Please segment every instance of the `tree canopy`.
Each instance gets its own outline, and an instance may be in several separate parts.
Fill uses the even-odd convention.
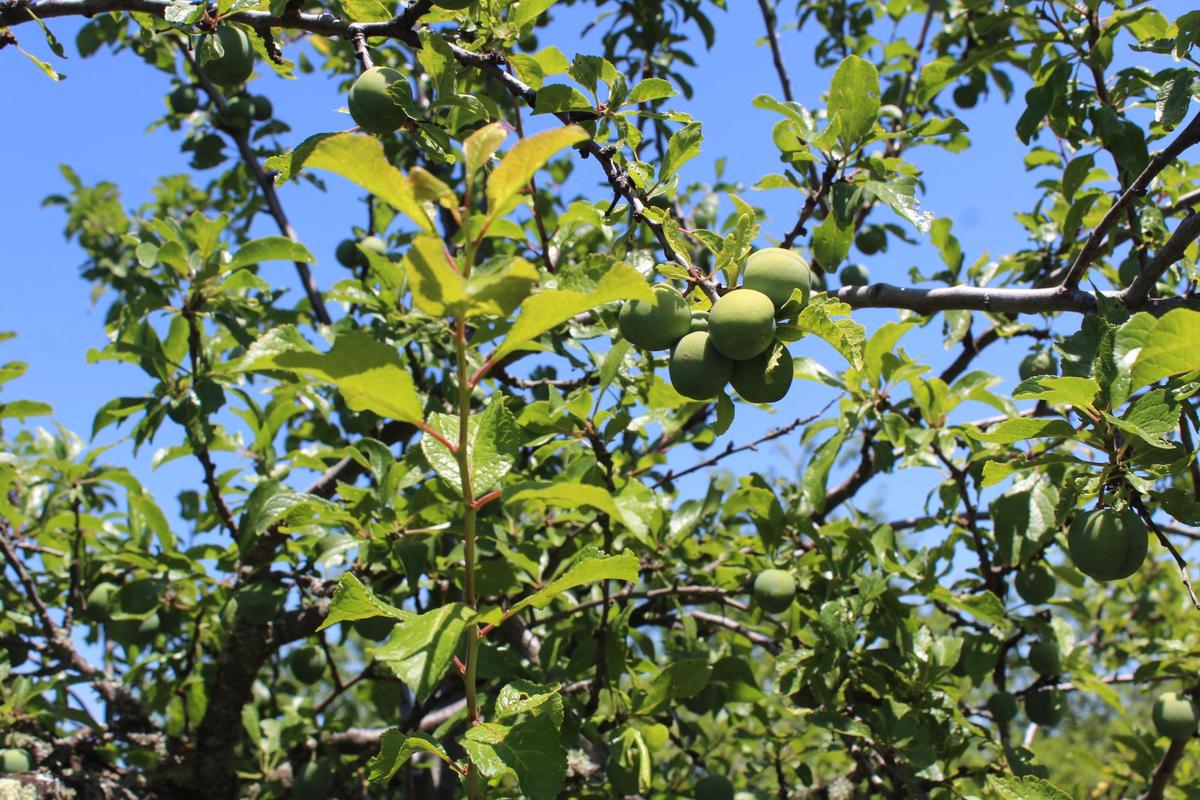
[[[66,50],[52,32],[73,23],[80,56],[113,50],[173,79],[163,115],[192,171],[163,176],[142,206],[64,166],[65,186],[36,187],[62,215],[105,316],[88,360],[123,363],[130,385],[109,387],[89,432],[50,425],[53,398],[22,399],[22,362],[0,365],[0,679],[0,796],[107,798],[832,798],[1179,798],[1199,796],[1200,607],[1186,559],[1200,536],[1200,308],[1198,263],[1200,15],[1136,2],[702,0],[15,0],[0,5],[0,64],[28,56],[52,79]],[[1037,196],[1009,204],[1026,240],[1006,252],[966,253],[949,218],[924,209],[919,147],[964,160],[981,157],[961,112],[981,104],[1011,106]],[[732,15],[752,16],[775,69],[745,76],[760,94],[737,113],[770,115],[772,135],[738,144],[779,155],[773,174],[699,174],[705,121],[679,107],[694,94],[689,72],[722,39]],[[286,215],[291,183],[356,186],[363,214],[335,252],[315,252]],[[348,94],[343,130],[293,130],[272,108],[272,76],[303,82],[334,75]],[[917,467],[935,476],[916,516],[899,516],[866,492],[911,493]],[[196,482],[171,497],[148,489],[148,470],[175,459],[190,464]],[[763,434],[746,427],[752,405],[800,410]],[[815,74],[828,82],[818,107],[798,103],[792,85]],[[915,358],[904,348],[922,334],[945,343],[945,357]],[[757,207],[766,190],[792,198],[784,218]],[[270,262],[294,263],[294,279],[273,284]],[[810,53],[786,46],[797,29],[817,43]],[[589,52],[538,42],[552,32]],[[915,244],[931,261],[906,268]],[[796,469],[765,455],[779,445]]]

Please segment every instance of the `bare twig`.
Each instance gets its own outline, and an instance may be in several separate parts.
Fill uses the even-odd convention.
[[[1131,504],[1146,524],[1154,533],[1159,541],[1169,552],[1175,561],[1180,573],[1183,582],[1196,609],[1200,611],[1200,601],[1194,589],[1189,576],[1187,563],[1173,543],[1155,521],[1147,508],[1137,495],[1132,495]]]

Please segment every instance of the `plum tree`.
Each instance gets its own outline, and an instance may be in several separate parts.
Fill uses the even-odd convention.
[[[679,394],[692,399],[700,400],[711,399],[717,396],[731,377],[733,362],[716,350],[709,332],[698,331],[688,333],[679,340],[671,352],[668,369],[672,385]]]
[[[1046,677],[1060,674],[1062,670],[1061,652],[1058,643],[1052,639],[1043,639],[1031,645],[1028,652],[1028,660],[1030,665],[1039,675]]]
[[[839,280],[843,286],[864,286],[870,283],[869,271],[865,265],[857,264],[849,264],[842,268],[839,274]]]
[[[224,86],[235,86],[247,80],[253,71],[254,61],[253,48],[246,32],[239,27],[229,24],[222,24],[217,29],[215,35],[223,51],[222,55],[202,63],[202,69],[206,77],[214,83]]]
[[[1024,357],[1019,364],[1018,373],[1022,381],[1039,376],[1052,375],[1056,374],[1058,367],[1057,360],[1051,351],[1045,350]]]
[[[733,387],[743,399],[755,403],[771,403],[780,401],[787,393],[793,381],[793,360],[787,349],[780,342],[775,342],[772,346],[757,356],[746,360],[734,362],[730,380]]]
[[[1078,514],[1070,525],[1067,538],[1068,552],[1077,569],[1098,581],[1122,580],[1133,575],[1145,560],[1148,550],[1148,531],[1138,515],[1129,509],[1118,511],[1108,507]]]
[[[301,683],[307,685],[316,684],[322,677],[328,664],[324,651],[318,644],[307,644],[296,649],[288,656],[288,665],[294,677]]]
[[[1018,704],[1014,695],[1006,691],[992,693],[986,702],[986,707],[998,724],[1008,724],[1016,717],[1018,710]]]
[[[753,592],[755,603],[761,608],[769,613],[776,614],[787,610],[791,605],[795,597],[796,587],[795,579],[789,571],[778,569],[765,569],[756,576],[753,586]]]
[[[1187,697],[1174,692],[1164,692],[1157,697],[1152,709],[1152,720],[1158,735],[1175,741],[1185,741],[1196,734],[1198,725],[1198,712],[1195,703]]]
[[[1026,715],[1032,723],[1045,727],[1051,727],[1060,722],[1065,713],[1066,706],[1064,697],[1059,690],[1051,688],[1040,688],[1025,694],[1024,705]]]
[[[12,748],[0,750],[0,773],[10,774],[28,772],[32,767],[32,761],[28,752],[22,749]]]
[[[386,67],[373,67],[360,74],[351,87],[348,97],[348,106],[351,116],[357,125],[367,132],[378,135],[385,135],[396,131],[404,124],[408,117],[402,108],[396,104],[388,88],[397,83],[406,83],[407,79],[399,71]]]
[[[199,97],[195,89],[190,86],[179,86],[168,95],[168,103],[173,113],[181,115],[192,114],[199,106]]]
[[[690,331],[692,320],[692,315],[682,295],[672,285],[660,283],[653,286],[653,301],[633,300],[623,304],[618,316],[618,326],[622,336],[634,345],[646,350],[659,350],[671,348]]]
[[[734,800],[734,788],[730,780],[724,776],[710,774],[700,779],[696,784],[694,792],[696,800]]]
[[[719,298],[709,313],[709,332],[718,351],[734,361],[750,359],[762,353],[771,345],[775,331],[775,307],[768,296],[756,290],[743,288],[734,290]]]
[[[807,304],[812,284],[811,271],[807,262],[798,254],[790,250],[774,247],[755,250],[745,261],[742,273],[742,288],[762,292],[771,300],[778,315],[793,316]],[[798,290],[802,292],[802,299],[797,303],[789,303],[792,293]]]
[[[1054,575],[1047,569],[1040,565],[1033,564],[1022,567],[1016,574],[1014,581],[1014,586],[1019,597],[1027,603],[1034,605],[1041,604],[1053,597],[1056,589],[1056,581]]]

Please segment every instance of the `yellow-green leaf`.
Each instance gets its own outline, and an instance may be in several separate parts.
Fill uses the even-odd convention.
[[[540,133],[522,140],[509,150],[489,177],[486,191],[489,214],[494,214],[511,197],[519,192],[528,184],[531,177],[552,157],[564,148],[589,139],[589,135],[581,126],[572,125]]]

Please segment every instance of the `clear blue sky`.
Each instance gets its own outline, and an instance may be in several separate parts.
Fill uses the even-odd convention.
[[[62,239],[63,210],[40,207],[43,196],[66,189],[56,165],[69,163],[87,183],[106,179],[118,183],[127,208],[145,202],[158,175],[189,171],[178,133],[148,126],[164,112],[169,80],[127,51],[114,57],[105,52],[85,61],[72,51],[77,20],[52,20],[50,26],[68,47],[69,61],[54,60],[33,25],[16,30],[23,44],[70,77],[55,85],[12,47],[0,52],[0,86],[4,87],[0,137],[6,144],[4,209],[0,217],[0,264],[5,284],[0,296],[0,330],[17,330],[18,338],[0,346],[0,361],[30,361],[30,372],[4,395],[50,401],[60,422],[87,437],[95,409],[119,387],[125,395],[141,392],[140,372],[130,365],[84,363],[88,348],[103,346],[103,300],[93,306],[89,287],[77,274],[83,253]],[[769,134],[777,116],[750,106],[759,92],[782,96],[766,45],[757,43],[764,31],[756,6],[746,0],[733,0],[730,11],[711,10],[719,33],[713,51],[696,53],[699,65],[687,73],[697,97],[679,104],[704,122],[704,154],[684,167],[684,180],[711,180],[716,157],[727,158],[726,175],[746,184],[743,196],[767,210],[764,235],[777,239],[792,226],[803,197],[795,191],[753,192],[748,187],[763,174],[781,170]],[[962,115],[975,146],[960,155],[925,146],[910,156],[924,171],[923,208],[953,219],[968,264],[986,253],[998,255],[1023,246],[1024,235],[1012,214],[1030,205],[1038,175],[1023,170],[1024,148],[1013,133],[1025,87],[1018,86],[1014,103],[1004,106],[996,95]],[[296,183],[283,188],[281,198],[301,238],[318,257],[317,282],[327,287],[340,276],[332,249],[364,215],[357,188],[331,176],[326,194]],[[313,133],[349,127],[348,118],[336,111],[344,102],[333,82],[318,74],[287,82],[262,69],[251,89],[271,97],[278,116],[293,128],[278,141],[286,150]],[[831,396],[822,387],[799,383],[773,415],[743,404],[727,437],[741,443],[793,418],[813,413]],[[785,55],[799,102],[816,109],[830,76],[812,67],[813,35],[783,32]],[[934,473],[910,474],[876,481],[859,499],[881,503],[890,517],[918,514]],[[142,452],[135,467],[170,514],[179,488],[199,484],[199,466],[187,460],[175,461],[150,475],[151,448]],[[875,257],[850,256],[869,265],[873,279],[906,284],[909,266],[936,262],[932,247],[894,247]],[[590,17],[592,9],[574,7],[560,12],[560,21],[538,32],[542,45],[556,44],[568,55],[600,49],[578,41],[579,21]],[[765,467],[790,474],[799,457],[792,439],[725,463],[738,474]],[[903,340],[907,352],[939,369],[954,357],[942,349],[938,324]],[[1009,377],[999,392],[1015,386],[1015,367],[1025,344],[990,348],[976,364]],[[793,354],[813,356],[838,369],[842,360],[820,342],[793,345]],[[609,197],[592,162],[577,165],[581,192],[594,183],[593,198]],[[291,265],[275,264],[268,275],[277,285],[297,287]],[[897,313],[865,310],[854,315],[871,330]],[[1184,2],[1162,2],[1156,6],[1171,18],[1187,9]],[[178,432],[164,430],[158,445],[174,444]],[[992,410],[977,405],[963,413],[987,417]],[[275,234],[269,218],[261,218],[260,234]],[[678,454],[680,467],[705,455]],[[100,436],[104,442],[122,434],[110,429]],[[117,450],[114,457],[127,462],[128,451]]]

